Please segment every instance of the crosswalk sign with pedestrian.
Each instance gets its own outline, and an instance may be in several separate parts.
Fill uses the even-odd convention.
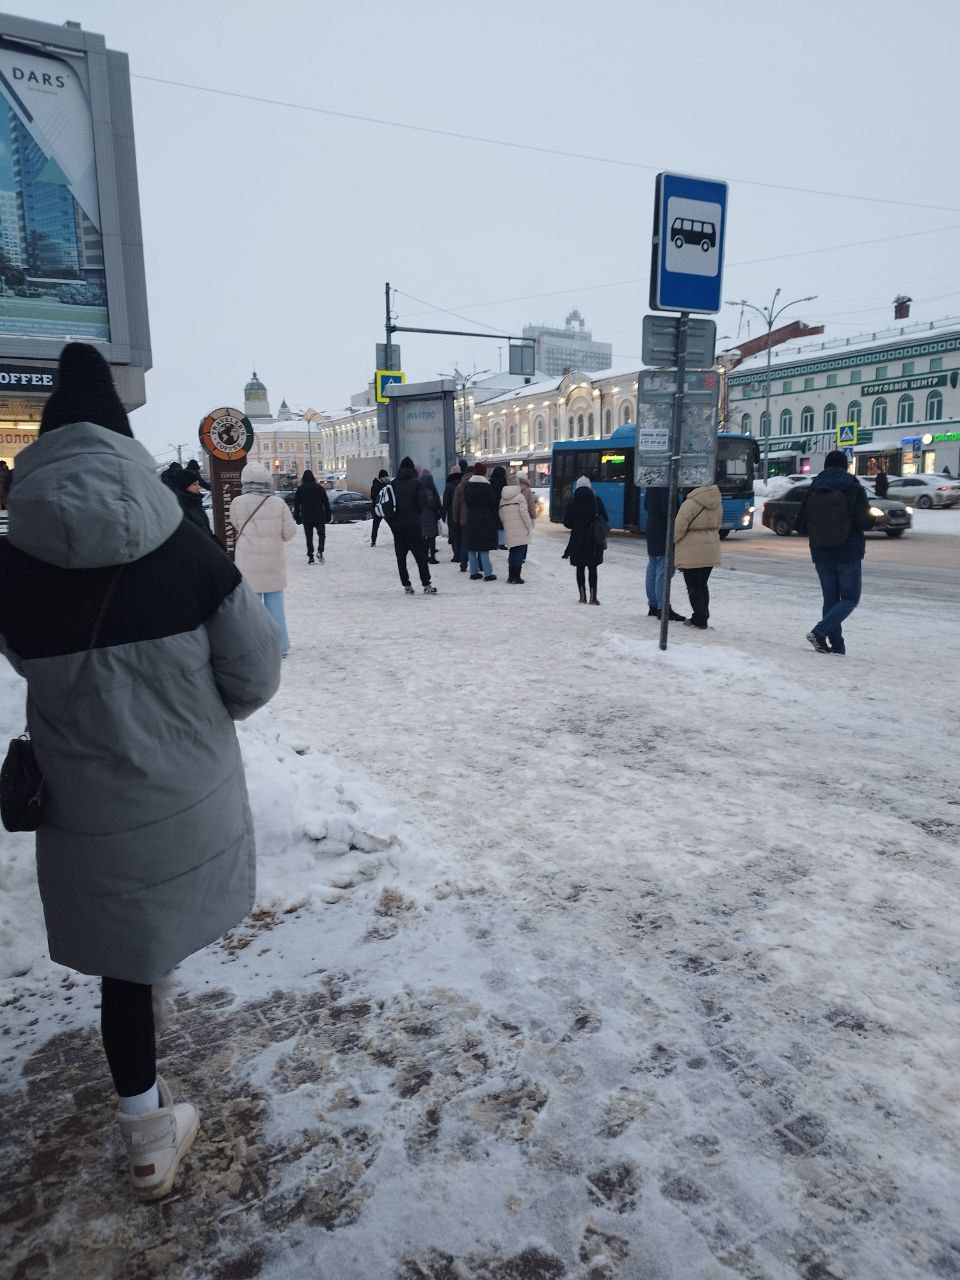
[[[857,444],[857,422],[848,422],[837,425],[837,443],[838,447],[853,446]]]

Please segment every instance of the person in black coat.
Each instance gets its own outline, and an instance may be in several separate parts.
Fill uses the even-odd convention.
[[[597,568],[603,561],[603,546],[598,544],[594,534],[594,523],[598,516],[608,522],[608,516],[602,500],[594,493],[590,480],[582,475],[576,483],[573,495],[566,505],[564,515],[564,526],[572,531],[562,557],[570,559],[571,564],[575,567],[579,592],[579,603],[587,604],[586,575],[589,574],[590,605],[599,605],[597,594],[598,581]]]
[[[407,555],[412,554],[417,565],[424,594],[435,595],[437,590],[431,583],[426,543],[421,532],[421,519],[427,502],[424,486],[411,459],[405,456],[392,482],[395,498],[395,511],[389,522],[393,533],[399,576],[407,594],[414,594],[407,567]]]
[[[423,468],[420,474],[424,492],[424,503],[421,513],[421,532],[427,548],[428,563],[437,565],[436,546],[441,507],[441,499],[431,472],[427,468]]]
[[[185,520],[194,525],[208,536],[216,540],[203,505],[199,478],[189,469],[173,464],[176,469],[167,482],[177,497]]]
[[[440,511],[440,519],[446,521],[448,529],[448,540],[452,550],[451,563],[460,560],[459,547],[459,527],[453,517],[453,500],[455,492],[463,477],[459,463],[454,465],[446,481]]]
[[[211,492],[211,485],[202,477],[199,461],[191,458],[185,466],[184,470],[193,474],[194,478],[198,481],[202,491]]]
[[[373,518],[370,545],[376,547],[377,535],[382,519],[375,511],[380,494],[390,479],[387,469],[380,469],[377,478],[372,481],[370,495],[373,506]]]
[[[317,482],[311,470],[304,470],[301,483],[294,494],[293,515],[295,522],[303,525],[309,565],[315,563],[314,550],[314,532],[317,538],[317,561],[324,563],[325,535],[325,527],[331,520],[331,510],[328,496],[325,488]]]
[[[495,495],[498,514],[498,536],[497,549],[504,549],[503,530],[502,523],[499,518],[499,506],[503,490],[506,486],[507,480],[506,469],[502,466],[495,466],[490,474],[490,483]]]
[[[648,616],[660,617],[663,595],[663,587],[666,558],[666,543],[669,502],[669,491],[666,487],[652,486],[645,489],[646,537],[648,560],[646,576],[646,591],[648,602]],[[670,609],[670,621],[685,621],[685,617]]]
[[[466,540],[471,580],[496,581],[496,576],[492,570],[489,551],[497,547],[499,539],[499,497],[486,473],[486,465],[477,462],[474,466],[474,474],[464,482],[463,499],[466,516]]]
[[[874,486],[877,497],[882,498],[886,498],[888,493],[888,476],[882,468],[877,471],[875,478]]]

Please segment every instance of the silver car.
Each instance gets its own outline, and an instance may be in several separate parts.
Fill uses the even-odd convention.
[[[935,507],[947,507],[960,504],[960,479],[940,475],[930,474],[898,477],[890,477],[888,484],[888,496],[921,509],[929,509]]]

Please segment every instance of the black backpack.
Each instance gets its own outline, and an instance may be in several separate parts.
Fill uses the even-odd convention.
[[[375,508],[376,515],[386,521],[389,525],[393,523],[396,517],[396,496],[392,482],[387,482],[381,489],[377,497]]]
[[[807,497],[805,512],[806,530],[812,547],[836,548],[844,545],[853,533],[853,524],[848,503],[843,493],[831,489],[814,487]]]

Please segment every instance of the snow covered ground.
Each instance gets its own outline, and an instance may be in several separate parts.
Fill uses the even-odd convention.
[[[802,638],[817,615],[817,581],[785,593],[771,579],[724,567],[712,576],[712,631],[674,630],[664,655],[643,597],[643,544],[615,540],[600,573],[600,609],[579,606],[560,530],[538,528],[521,589],[504,582],[472,583],[449,562],[434,568],[438,597],[402,595],[389,539],[368,548],[369,524],[331,529],[325,566],[306,566],[299,541],[290,547],[289,656],[279,697],[241,730],[261,848],[259,911],[242,929],[180,967],[173,1022],[161,1046],[166,1076],[201,1106],[205,1126],[174,1198],[160,1210],[129,1205],[96,1036],[95,987],[47,961],[27,837],[0,841],[0,1104],[3,1180],[16,1207],[0,1231],[17,1275],[264,1277],[268,1280],[611,1280],[728,1278],[909,1280],[960,1275],[960,1086],[956,728],[956,609],[919,616],[913,599],[870,590],[848,625],[848,658],[817,656]],[[22,692],[10,674],[0,676],[2,723],[17,728]]]

